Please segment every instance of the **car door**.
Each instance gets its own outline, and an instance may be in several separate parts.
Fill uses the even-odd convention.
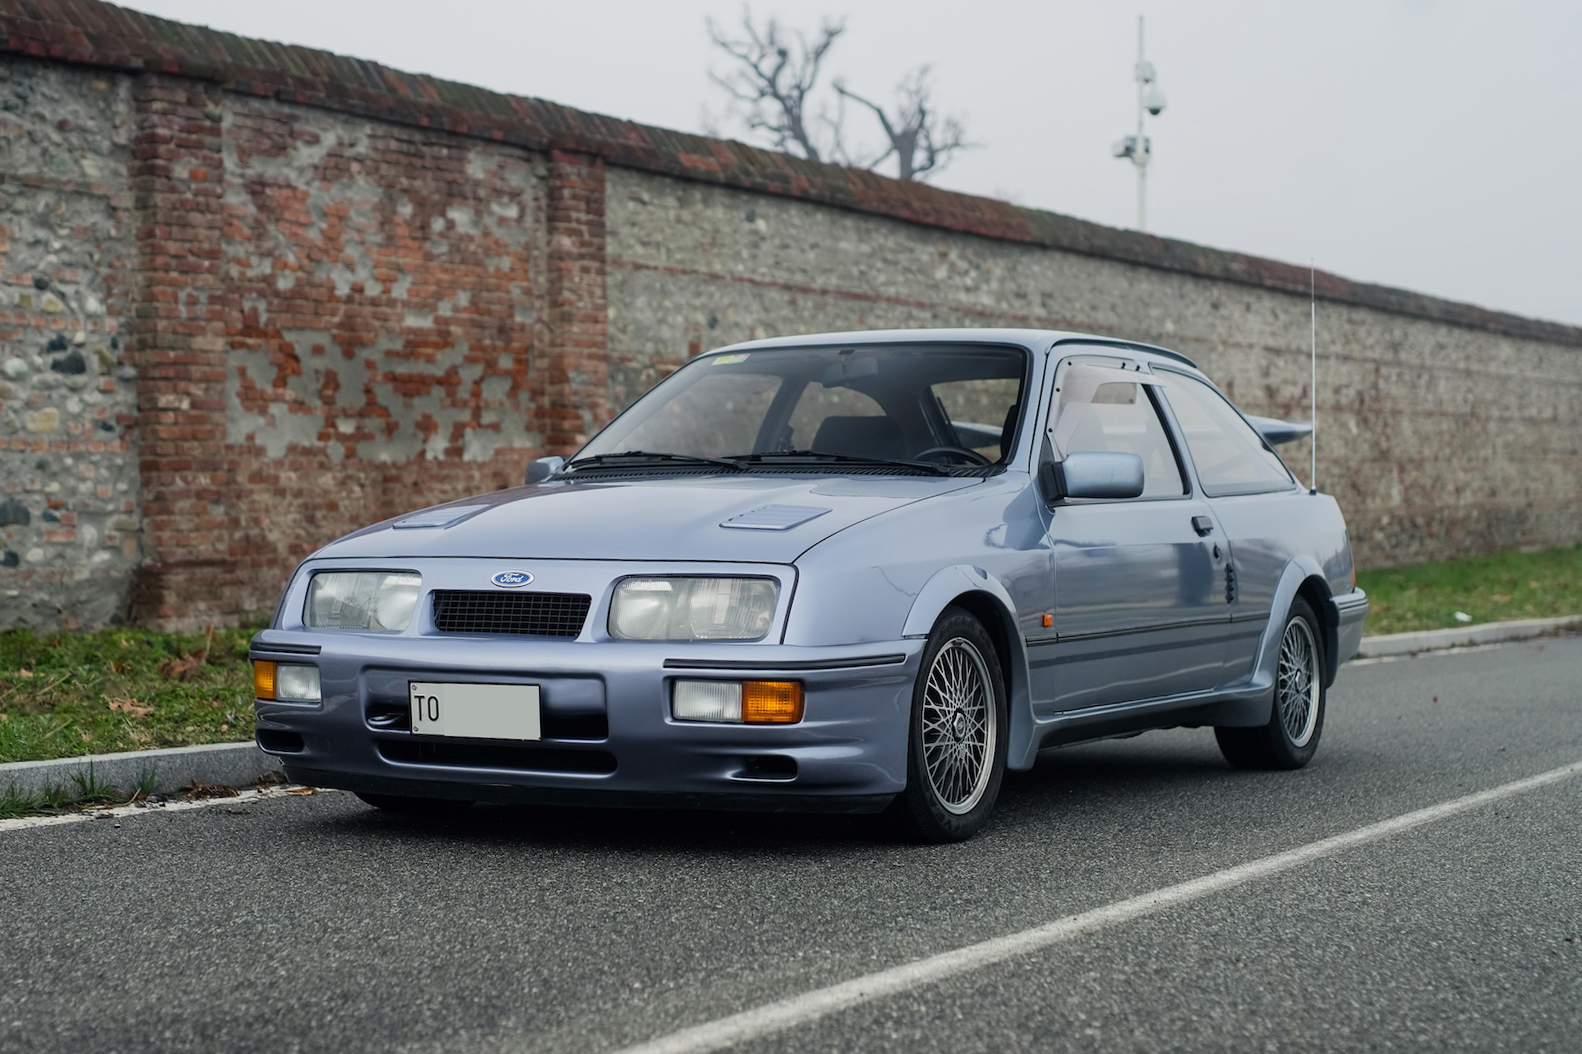
[[[1278,581],[1297,550],[1313,551],[1307,537],[1315,525],[1309,510],[1295,493],[1299,486],[1278,456],[1216,388],[1199,378],[1166,367],[1154,370],[1161,382],[1167,409],[1185,443],[1200,488],[1223,530],[1229,558],[1228,594],[1231,598],[1232,627],[1227,647],[1224,683],[1233,683],[1248,676],[1270,614]]]
[[[1034,695],[1043,711],[1064,711],[1211,689],[1220,681],[1229,619],[1223,581],[1224,551],[1210,506],[1192,490],[1159,409],[1156,379],[1138,370],[1067,361],[1059,371],[1046,430],[1050,454],[1058,460],[1079,450],[1136,453],[1144,463],[1144,492],[1139,498],[1118,500],[1062,500],[1054,506],[1048,540],[1054,563],[1053,639],[1042,640],[1033,657]]]

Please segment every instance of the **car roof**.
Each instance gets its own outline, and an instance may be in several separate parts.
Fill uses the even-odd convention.
[[[1096,344],[1131,353],[1144,362],[1154,358],[1198,368],[1191,359],[1175,351],[1136,341],[1083,332],[1016,328],[977,327],[970,328],[895,329],[816,333],[753,340],[713,349],[705,354],[838,344],[924,343],[935,344],[953,343],[1006,344],[1020,346],[1036,354],[1045,354],[1058,344],[1069,342]]]

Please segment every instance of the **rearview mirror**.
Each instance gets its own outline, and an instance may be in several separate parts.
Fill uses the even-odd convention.
[[[1061,480],[1061,497],[1072,498],[1123,499],[1141,496],[1144,488],[1144,473],[1142,460],[1137,454],[1112,452],[1072,452],[1056,468]]]
[[[565,458],[558,456],[536,458],[528,464],[526,471],[526,484],[531,485],[543,482],[561,470],[565,463]]]

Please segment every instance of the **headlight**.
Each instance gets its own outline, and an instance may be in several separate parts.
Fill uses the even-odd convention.
[[[310,584],[306,608],[305,622],[308,627],[387,631],[398,632],[406,629],[411,621],[421,586],[421,576],[408,572],[335,572],[314,574]]]
[[[778,596],[778,582],[769,578],[713,578],[649,577],[623,579],[617,586],[612,601],[608,628],[613,637],[635,640],[758,640],[765,636],[772,621]]]

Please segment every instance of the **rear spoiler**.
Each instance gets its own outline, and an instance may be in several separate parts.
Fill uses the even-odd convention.
[[[1314,431],[1311,423],[1290,422],[1269,418],[1250,415],[1246,415],[1246,419],[1269,445],[1279,445],[1296,441],[1309,436]]]

